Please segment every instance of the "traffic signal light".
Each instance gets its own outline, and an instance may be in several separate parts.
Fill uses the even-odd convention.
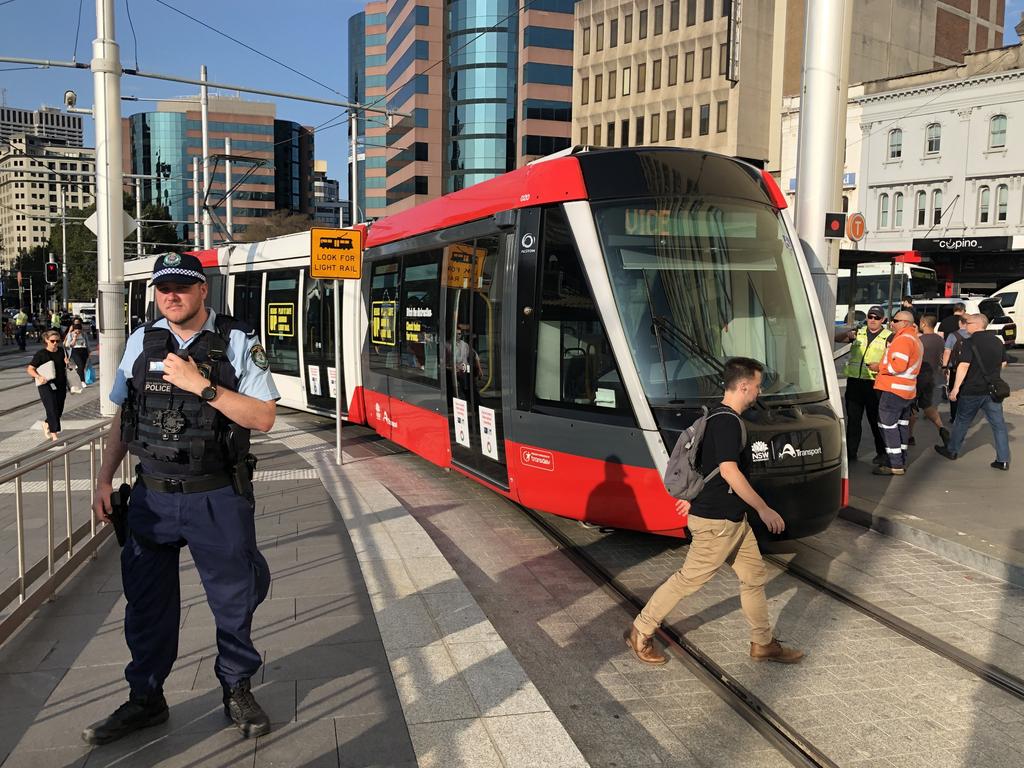
[[[59,269],[59,265],[55,262],[47,262],[45,265],[45,282],[52,285],[58,284],[60,278]]]

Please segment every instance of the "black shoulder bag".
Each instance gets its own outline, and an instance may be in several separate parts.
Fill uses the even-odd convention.
[[[990,376],[984,364],[980,349],[975,348],[974,353],[974,357],[988,386],[989,395],[995,403],[1000,403],[1010,395],[1010,389],[1008,383],[997,374],[995,377]]]

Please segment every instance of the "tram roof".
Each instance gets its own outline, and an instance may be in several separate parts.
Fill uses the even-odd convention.
[[[507,210],[587,199],[594,200],[650,196],[706,194],[743,198],[783,208],[786,202],[772,179],[755,167],[724,155],[680,148],[622,148],[588,150],[537,161],[524,167],[376,221],[369,230],[365,247],[374,247],[477,220]]]

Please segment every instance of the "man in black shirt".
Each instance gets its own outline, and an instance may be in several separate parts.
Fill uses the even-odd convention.
[[[966,308],[965,304],[959,302],[954,305],[953,314],[946,317],[941,320],[937,328],[938,332],[944,339],[951,334],[956,332],[959,328],[959,317],[965,314]]]
[[[1004,344],[997,334],[987,331],[988,319],[984,314],[967,315],[967,330],[972,334],[964,344],[960,359],[952,378],[953,382],[949,394],[950,402],[957,402],[957,411],[949,443],[944,447],[936,445],[935,450],[941,455],[953,461],[957,458],[967,433],[979,410],[983,412],[992,430],[996,451],[996,460],[990,464],[993,468],[1005,471],[1009,470],[1010,454],[1007,428],[1003,414],[1002,403],[994,401],[989,392],[989,381],[998,378],[1007,359]]]
[[[692,504],[684,499],[676,502],[677,513],[690,515],[688,523],[692,539],[684,566],[658,588],[625,635],[626,642],[641,662],[654,665],[666,663],[667,658],[653,646],[652,636],[666,615],[685,597],[699,590],[724,563],[730,563],[740,580],[740,606],[752,630],[751,658],[794,664],[804,655],[801,651],[783,646],[773,637],[764,589],[766,571],[755,537],[745,517],[753,508],[771,532],[780,533],[786,528],[783,518],[765,502],[749,483],[746,474],[749,470],[749,451],[744,444],[740,415],[755,402],[760,392],[763,364],[748,358],[732,358],[726,363],[723,375],[725,390],[721,404],[709,416],[700,450],[702,474],[706,477],[717,467],[720,473],[709,480]]]

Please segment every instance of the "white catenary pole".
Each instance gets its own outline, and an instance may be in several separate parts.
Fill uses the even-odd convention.
[[[95,99],[97,225],[100,374],[100,411],[103,416],[113,416],[117,408],[108,400],[125,345],[123,240],[124,236],[121,188],[123,184],[120,81],[122,70],[115,34],[114,0],[96,0],[96,38],[93,42],[93,57],[91,61]]]
[[[231,192],[232,186],[232,164],[230,159],[231,153],[231,137],[225,137],[224,141],[225,165],[226,215],[225,227],[227,231],[228,239],[233,241],[233,215],[232,196]]]
[[[200,202],[199,173],[199,158],[193,156],[193,216],[194,226],[193,235],[194,246],[197,251],[200,247],[200,214],[199,210]]]
[[[142,219],[141,188],[142,190],[141,179],[135,179],[135,206],[137,226],[136,231],[136,257],[139,258],[143,255]]]
[[[346,401],[346,395],[342,388],[343,378],[342,374],[343,370],[341,335],[341,322],[340,311],[341,305],[340,294],[345,281],[341,280],[334,280],[333,297],[334,350],[335,366],[335,386],[336,400],[335,404],[336,424],[336,462],[339,466],[343,464],[342,443],[342,417],[343,405]]]
[[[62,297],[63,305],[62,310],[67,311],[69,304],[69,274],[68,267],[66,219],[67,206],[66,205],[66,180],[61,186],[61,213],[62,267]]]
[[[835,313],[839,242],[825,239],[825,212],[836,209],[839,199],[839,183],[845,144],[846,84],[848,69],[850,34],[852,23],[852,0],[831,0],[827,2],[809,0],[806,4],[806,18],[797,164],[795,215],[797,232],[810,268],[824,321],[831,327]]]
[[[203,156],[202,160],[203,178],[202,202],[203,248],[209,250],[212,246],[212,224],[208,206],[210,190],[210,175],[208,101],[208,88],[205,84],[207,77],[207,66],[202,64],[200,80],[204,82],[200,90],[202,141],[202,150]]]

